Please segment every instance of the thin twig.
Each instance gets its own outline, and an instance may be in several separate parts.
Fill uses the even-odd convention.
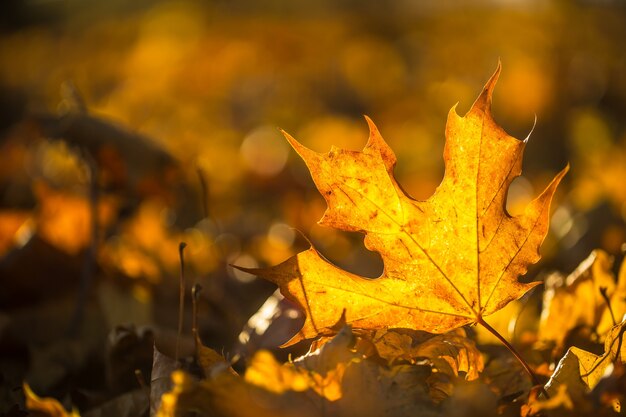
[[[135,369],[134,372],[135,377],[140,387],[140,388],[144,389],[149,388],[148,384],[147,384],[144,376],[142,371],[139,369]]]
[[[612,308],[610,299],[607,293],[607,287],[601,286],[599,290],[606,304],[610,314],[613,324],[613,326],[617,325],[617,324]]]
[[[200,284],[196,283],[197,284],[194,284],[191,291],[192,291],[192,332],[196,333],[198,328],[197,327],[197,305],[200,293],[202,291],[202,287]]]
[[[210,219],[209,206],[209,190],[208,183],[206,179],[204,170],[200,167],[197,167],[197,174],[200,182],[202,193],[202,197],[203,215],[205,219]]]
[[[179,247],[180,269],[180,276],[179,299],[179,309],[178,332],[176,341],[175,356],[175,360],[177,363],[179,359],[180,347],[180,341],[182,337],[183,321],[184,315],[185,287],[184,264],[184,250],[187,245],[185,242],[180,242]]]

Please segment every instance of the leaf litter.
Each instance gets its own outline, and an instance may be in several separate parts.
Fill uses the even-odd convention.
[[[571,346],[544,386],[551,398],[542,397],[539,387],[530,387],[511,363],[511,356],[477,346],[471,324],[484,324],[484,319],[514,300],[518,300],[539,283],[522,283],[517,278],[539,259],[539,247],[547,232],[550,202],[567,166],[521,214],[513,217],[505,210],[508,185],[521,173],[522,154],[526,143],[510,136],[495,123],[490,112],[491,96],[500,71],[499,67],[469,112],[462,118],[452,108],[446,129],[446,176],[434,195],[426,201],[416,201],[406,194],[393,176],[396,157],[369,118],[370,138],[362,152],[334,149],[323,155],[305,148],[287,134],[288,140],[304,160],[329,207],[320,223],[342,230],[364,232],[366,248],[380,252],[386,267],[381,278],[368,280],[334,267],[313,247],[272,268],[245,269],[278,284],[285,297],[295,302],[306,315],[306,323],[288,344],[316,338],[307,354],[285,363],[266,350],[258,350],[235,372],[236,357],[230,360],[202,344],[196,333],[196,353],[191,362],[180,362],[154,348],[151,386],[128,392],[84,415],[103,415],[123,408],[130,415],[146,415],[149,396],[151,413],[163,417],[183,416],[190,411],[210,416],[365,416],[580,415],[612,415],[620,410],[624,396],[623,333],[623,270],[617,280],[610,274],[611,259],[599,251],[572,276],[550,287],[551,300],[545,300],[538,338],[539,342],[551,341],[564,348],[565,335],[582,323],[595,331],[594,343],[604,341],[604,353],[594,353]],[[43,415],[72,416],[56,400],[39,398],[25,386],[32,410],[44,407]],[[582,308],[567,318],[562,311],[582,296],[594,311]],[[540,352],[528,358],[534,368],[548,365],[551,359]],[[559,317],[568,323],[554,326]]]

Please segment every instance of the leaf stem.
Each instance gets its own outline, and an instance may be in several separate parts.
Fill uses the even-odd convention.
[[[481,325],[498,339],[514,356],[522,366],[531,379],[533,385],[537,386],[541,386],[542,393],[544,394],[546,398],[550,398],[543,385],[539,380],[537,376],[526,361],[522,357],[519,353],[498,331],[492,327],[480,316],[479,316],[476,323]]]
[[[202,289],[202,285],[195,283],[192,288],[191,292],[192,294],[192,333],[197,333],[198,331],[197,319],[198,311],[198,306],[197,306],[200,293]]]
[[[209,188],[208,183],[206,179],[204,170],[198,166],[197,171],[198,178],[201,186],[202,194],[202,203],[203,213],[204,219],[210,219],[209,206]]]
[[[175,361],[178,362],[180,350],[180,340],[182,336],[183,320],[184,315],[185,287],[184,264],[184,250],[187,245],[185,242],[180,242],[179,247],[180,269],[180,274],[179,303],[178,332],[176,341],[175,356]]]
[[[598,288],[606,304],[610,314],[613,324],[613,326],[617,325],[616,319],[612,309],[610,297],[608,295],[607,291],[607,287],[602,286],[602,287]]]

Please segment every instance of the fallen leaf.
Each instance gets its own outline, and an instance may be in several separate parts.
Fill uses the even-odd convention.
[[[577,405],[578,410],[583,407],[591,409],[592,405],[589,394],[592,390],[598,386],[601,380],[611,374],[615,363],[622,364],[626,361],[626,345],[623,340],[626,329],[626,320],[611,329],[605,340],[605,353],[599,356],[576,347],[571,347],[560,361],[545,388],[550,396],[560,395],[560,391],[565,390]],[[619,405],[619,400],[616,404],[610,404],[612,408]],[[600,394],[596,392],[597,397]]]
[[[232,368],[229,362],[224,357],[214,350],[204,345],[201,340],[197,332],[195,335],[195,344],[196,350],[195,355],[197,362],[201,367],[205,377],[209,378],[216,373],[220,373],[226,370],[231,373],[236,375],[236,372]]]
[[[294,364],[308,371],[314,371],[324,375],[341,364],[345,364],[354,360],[362,358],[362,354],[356,351],[355,346],[357,341],[350,326],[344,325],[338,333],[329,341],[318,348],[313,350],[313,345],[311,351],[305,355],[295,360]]]
[[[532,387],[532,383],[528,377],[524,372],[522,367],[515,357],[506,353],[505,355],[494,355],[490,357],[484,370],[481,374],[481,381],[488,385],[492,392],[496,394],[499,399],[503,400],[504,404],[510,403],[530,391]]]
[[[148,388],[139,388],[125,393],[99,406],[84,413],[84,417],[106,417],[110,416],[123,417],[140,417],[148,415],[149,409],[149,398],[150,394]]]
[[[594,388],[591,393],[591,396],[594,403],[606,406],[616,412],[620,413],[626,400],[626,390],[623,388],[626,387],[626,365],[622,362],[615,362],[610,373],[606,374],[605,375]]]
[[[445,334],[436,336],[423,343],[416,348],[412,354],[416,357],[421,357],[428,358],[434,368],[441,372],[451,375],[458,376],[460,372],[465,374],[465,379],[470,381],[477,379],[484,368],[484,364],[482,355],[473,341],[467,338],[463,329],[457,329]]]
[[[370,361],[354,361],[347,366],[342,381],[343,397],[336,402],[331,404],[328,415],[372,417],[383,416],[414,416],[431,417],[444,415],[433,400],[426,381],[429,373],[428,368],[410,365],[399,365],[388,368]]]
[[[188,374],[182,371],[175,371],[172,375],[173,389],[163,395],[157,417],[175,417],[182,416],[188,410],[196,411],[203,415],[219,417],[287,417],[293,416],[312,417],[322,417],[317,409],[305,395],[299,392],[289,391],[282,394],[277,394],[251,384],[246,383],[242,378],[225,372],[211,379],[198,381]]]
[[[538,249],[548,230],[550,202],[558,184],[568,168],[560,172],[540,195],[518,216],[510,216],[505,209],[508,187],[521,172],[522,157],[526,142],[509,136],[493,119],[490,110],[492,93],[500,72],[499,66],[468,113],[463,117],[458,116],[454,106],[448,116],[444,156],[446,171],[444,178],[434,195],[425,201],[415,201],[404,192],[393,176],[396,157],[369,118],[370,137],[363,151],[348,151],[332,147],[329,153],[321,154],[308,149],[286,133],[286,138],[306,163],[317,187],[329,206],[319,223],[342,230],[364,232],[366,248],[380,253],[384,263],[384,273],[377,279],[366,279],[338,268],[327,261],[313,247],[274,267],[261,269],[239,268],[278,284],[285,296],[298,304],[307,314],[301,330],[288,344],[330,333],[345,308],[346,322],[356,328],[374,329],[407,328],[442,333],[469,323],[477,323],[533,288],[537,283],[520,283],[518,277],[526,272],[529,265],[540,260]]]
[[[546,385],[546,390],[550,396],[556,393],[560,386],[566,386],[569,392],[574,396],[578,398],[582,397],[589,389],[588,383],[584,381],[581,375],[586,375],[587,372],[592,369],[594,364],[599,356],[576,347],[571,347],[559,362],[552,376]]]
[[[150,384],[150,415],[154,415],[161,407],[161,403],[163,400],[163,395],[172,389],[172,380],[171,376],[179,367],[179,363],[172,358],[162,353],[154,345],[153,352],[153,363]]]
[[[613,319],[619,322],[626,311],[626,264],[622,264],[617,282],[612,272],[613,260],[607,253],[601,250],[595,250],[580,264],[578,268],[565,278],[558,274],[551,275],[546,281],[546,289],[544,293],[543,308],[539,330],[539,339],[553,341],[559,346],[563,345],[565,339],[572,330],[580,326],[592,329],[603,338],[614,325]],[[611,305],[611,310],[601,293],[601,289],[605,290]]]
[[[550,399],[541,399],[536,396],[531,397],[528,403],[522,406],[521,411],[521,417],[527,417],[534,416],[542,412],[549,411],[549,415],[554,417],[561,416],[573,416],[575,408],[570,395],[565,386],[560,386],[554,393],[552,393]]]
[[[178,371],[172,373],[173,389],[163,396],[158,417],[169,417],[181,415],[186,411],[191,410],[216,416],[350,416],[354,415],[367,416],[391,415],[396,416],[436,416],[440,414],[436,404],[431,398],[426,380],[431,373],[429,366],[407,365],[398,365],[390,367],[364,357],[353,350],[354,338],[348,326],[343,328],[335,338],[317,350],[289,363],[281,364],[269,352],[261,350],[254,355],[243,378],[225,371],[199,382],[188,374]]]
[[[271,392],[280,393],[288,391],[304,392],[311,389],[321,397],[331,401],[335,401],[342,397],[342,379],[347,366],[352,362],[360,360],[362,356],[353,349],[355,339],[350,328],[346,326],[331,340],[319,348],[290,363],[282,365],[276,361],[270,352],[262,350],[258,351],[252,358],[245,374],[245,380],[250,383],[263,388]]]
[[[402,333],[394,330],[379,331],[374,342],[380,356],[392,362],[399,359],[411,360],[422,359],[427,359],[435,370],[457,377],[460,372],[464,373],[466,380],[476,380],[484,368],[483,357],[473,341],[467,337],[464,329],[456,329],[447,333],[431,337],[426,340],[421,340],[406,332]]]
[[[55,398],[41,398],[35,394],[27,383],[23,383],[23,388],[26,399],[26,407],[34,416],[41,417],[79,417],[79,413],[75,410],[68,412]]]
[[[269,351],[259,350],[253,357],[249,366],[246,371],[245,380],[250,383],[257,386],[262,387],[268,391],[280,394],[286,391],[305,391],[309,389],[310,379],[305,373],[300,372],[293,366],[282,366]]]

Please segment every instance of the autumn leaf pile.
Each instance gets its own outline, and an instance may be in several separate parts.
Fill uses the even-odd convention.
[[[500,71],[499,66],[467,114],[461,117],[453,106],[446,125],[445,176],[434,194],[424,202],[411,199],[394,177],[396,156],[368,117],[369,139],[361,152],[333,148],[325,155],[312,151],[285,133],[288,142],[303,159],[328,207],[319,223],[343,231],[364,233],[366,248],[380,254],[385,268],[379,279],[364,278],[333,265],[313,246],[275,266],[260,268],[234,267],[274,283],[280,290],[270,322],[279,323],[294,306],[304,317],[304,323],[291,334],[283,347],[306,346],[309,352],[282,361],[267,349],[220,353],[204,345],[195,323],[188,356],[178,359],[153,347],[150,381],[143,381],[139,372],[140,389],[125,393],[124,404],[140,404],[132,410],[138,414],[174,417],[190,415],[229,416],[602,416],[619,415],[626,392],[626,348],[622,341],[626,327],[626,266],[614,277],[612,257],[598,249],[567,277],[556,273],[547,277],[543,293],[534,289],[542,283],[519,280],[540,257],[540,247],[549,230],[550,206],[567,166],[518,215],[510,215],[505,206],[510,185],[520,174],[526,141],[509,136],[491,117],[491,99]],[[38,416],[73,416],[53,399],[40,397],[25,383],[26,407]],[[532,379],[510,351],[494,338],[508,338],[528,364]],[[119,331],[138,342],[146,335],[133,328]],[[541,298],[541,308],[533,308],[533,299]],[[105,408],[87,415],[105,415]],[[194,322],[198,306],[194,297]]]
[[[172,373],[173,389],[163,396],[158,416],[177,416],[191,410],[208,415],[402,416],[421,415],[573,415],[612,414],[620,411],[625,379],[621,344],[626,322],[619,322],[626,311],[625,276],[616,281],[610,274],[611,262],[605,253],[597,252],[566,280],[553,277],[544,294],[544,308],[535,342],[535,370],[545,387],[533,385],[506,353],[483,353],[462,326],[474,323],[492,329],[484,320],[540,283],[521,283],[518,279],[539,257],[539,247],[547,233],[551,199],[568,168],[563,169],[521,215],[510,216],[505,207],[508,186],[520,173],[525,142],[511,137],[493,121],[490,109],[492,93],[499,75],[499,67],[468,113],[460,118],[453,107],[446,126],[445,177],[433,196],[425,202],[409,198],[392,176],[396,158],[369,117],[370,139],[361,153],[333,148],[327,155],[308,150],[286,133],[287,139],[304,160],[329,207],[320,222],[324,225],[364,233],[366,248],[379,252],[385,265],[382,277],[368,280],[335,267],[312,247],[276,266],[262,269],[239,268],[277,283],[283,295],[304,310],[306,317],[303,327],[286,345],[315,338],[308,354],[283,364],[263,349],[255,353],[242,376],[226,371],[222,360],[203,364],[204,377],[199,380],[181,370]],[[572,346],[553,369],[549,363],[571,334],[581,328],[589,332],[590,342],[604,342],[604,351],[598,355]]]

